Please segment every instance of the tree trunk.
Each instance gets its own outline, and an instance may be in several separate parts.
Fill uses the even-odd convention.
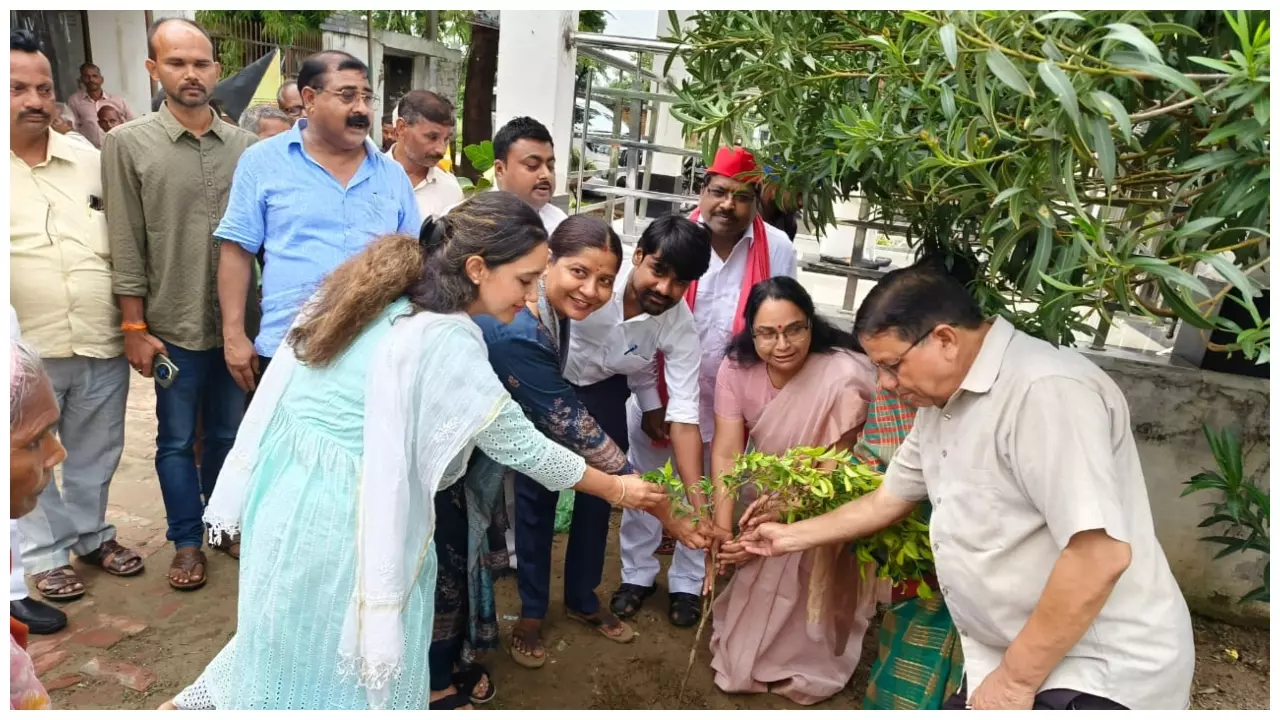
[[[477,24],[472,26],[467,63],[463,104],[463,147],[492,140],[493,132],[492,120],[494,100],[493,96],[496,78],[499,30]],[[475,182],[481,177],[464,153],[458,173]]]

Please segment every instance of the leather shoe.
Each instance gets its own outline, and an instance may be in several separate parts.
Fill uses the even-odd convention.
[[[11,601],[11,616],[26,625],[30,633],[42,635],[54,634],[63,629],[67,626],[67,617],[65,613],[49,605],[29,597],[16,601]]]

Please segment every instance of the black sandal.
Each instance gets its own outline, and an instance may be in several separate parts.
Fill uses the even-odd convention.
[[[702,612],[700,598],[696,595],[688,593],[681,593],[671,592],[669,596],[669,619],[674,626],[684,628],[695,627],[700,620]]]
[[[465,706],[472,704],[470,698],[459,690],[451,694],[434,701],[429,702],[428,710],[456,710],[461,709]]]
[[[468,690],[468,694],[472,702],[477,705],[483,705],[493,700],[496,695],[496,686],[488,669],[478,663],[469,663],[461,666],[459,670],[452,675],[452,681],[460,693],[464,688]],[[475,688],[483,680],[487,680],[488,690],[487,695],[479,696],[474,693]]]
[[[610,608],[615,615],[622,619],[629,619],[638,613],[647,598],[654,594],[656,588],[652,586],[647,587],[626,583],[622,583],[611,598]]]

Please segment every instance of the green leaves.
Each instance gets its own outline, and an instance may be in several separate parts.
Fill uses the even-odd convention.
[[[776,157],[789,167],[781,187],[802,199],[806,224],[824,230],[834,223],[833,206],[851,194],[868,199],[877,219],[888,218],[912,229],[908,240],[915,252],[934,252],[974,270],[974,292],[986,313],[1012,317],[1022,329],[1054,342],[1067,342],[1086,316],[1148,312],[1143,288],[1154,284],[1163,295],[1154,311],[1173,314],[1191,326],[1230,332],[1229,345],[1256,360],[1269,358],[1269,324],[1259,316],[1228,326],[1211,307],[1193,270],[1202,261],[1233,283],[1268,258],[1268,242],[1258,239],[1269,218],[1269,46],[1264,13],[1191,11],[1100,10],[1043,12],[850,10],[837,12],[745,11],[699,13],[678,35],[690,79],[674,111],[710,153],[718,143],[760,134],[757,157]],[[1239,301],[1251,301],[1260,283],[1254,281]],[[773,60],[795,58],[790,73]],[[1239,252],[1215,253],[1236,244]]]
[[[1012,89],[1029,97],[1034,97],[1034,92],[1016,67],[998,48],[992,47],[986,53],[987,66],[999,80]]]
[[[1064,71],[1054,63],[1047,61],[1038,63],[1037,69],[1041,79],[1060,101],[1064,109],[1078,130],[1081,125],[1081,119],[1077,97],[1070,80]]]

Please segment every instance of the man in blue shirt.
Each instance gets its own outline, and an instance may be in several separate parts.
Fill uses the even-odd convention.
[[[368,67],[356,57],[341,51],[322,51],[304,61],[297,79],[306,113],[290,131],[258,143],[242,156],[234,176],[229,204],[215,235],[221,241],[218,274],[218,291],[227,364],[238,385],[250,393],[294,321],[297,312],[328,273],[364,249],[377,236],[399,232],[417,234],[421,224],[410,180],[400,165],[378,151],[367,139],[377,104],[370,87]],[[245,308],[254,257],[264,247],[262,321],[256,340],[251,341],[245,329]]]

